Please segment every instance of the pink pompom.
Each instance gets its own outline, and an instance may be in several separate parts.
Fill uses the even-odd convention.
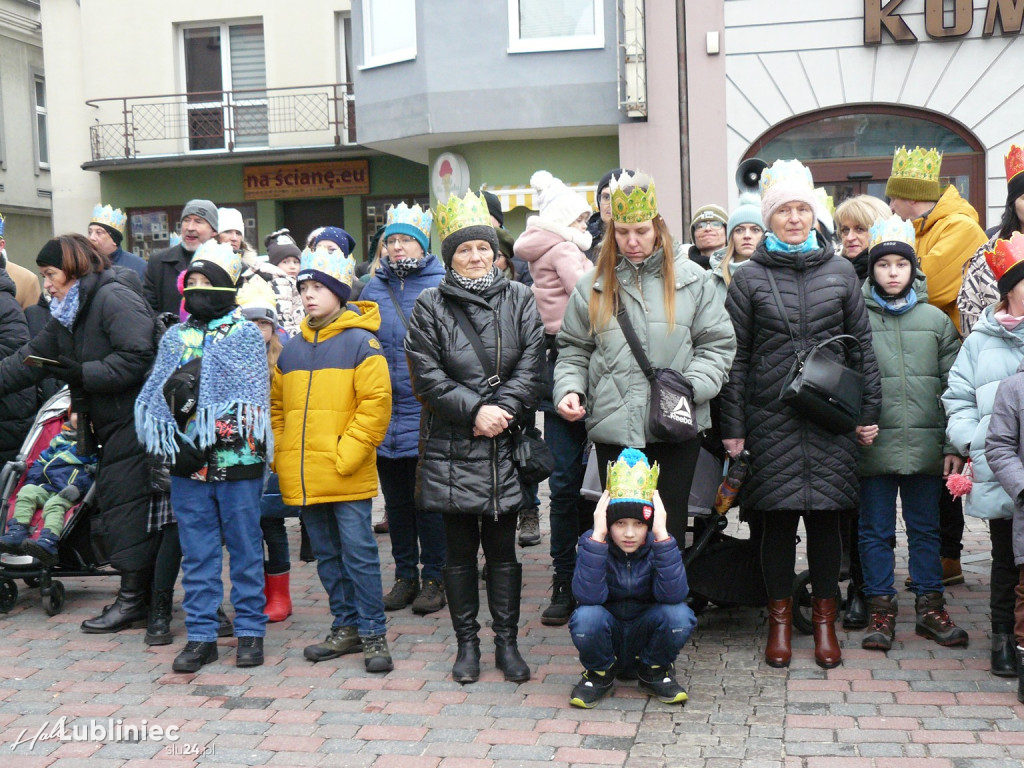
[[[949,475],[946,482],[946,487],[954,498],[958,498],[966,495],[971,492],[973,485],[973,471],[969,462],[963,472]]]

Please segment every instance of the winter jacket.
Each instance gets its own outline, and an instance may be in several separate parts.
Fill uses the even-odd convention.
[[[419,296],[411,314],[405,348],[408,355],[413,390],[423,405],[416,482],[417,507],[426,511],[486,515],[514,514],[533,504],[521,482],[512,458],[513,445],[509,429],[492,439],[472,435],[477,412],[483,404],[496,405],[513,415],[513,424],[523,424],[535,409],[543,390],[544,341],[543,328],[531,291],[523,284],[498,276],[490,287],[477,294],[462,289],[445,277],[436,288],[427,289]],[[470,341],[457,324],[449,302],[457,302],[480,337],[485,351],[496,363],[484,369]],[[496,372],[501,382],[493,387],[487,382]]]
[[[45,370],[25,366],[22,361],[28,354],[56,360],[63,354],[82,364],[83,386],[72,390],[72,408],[81,414],[87,413],[100,450],[96,493],[100,513],[93,521],[92,530],[97,533],[111,563],[119,571],[137,571],[151,566],[157,542],[147,530],[150,495],[150,473],[143,448],[136,438],[134,426],[134,403],[155,354],[154,319],[144,299],[112,269],[82,277],[79,283],[79,311],[70,331],[53,318],[42,331],[14,354],[0,362],[0,396],[36,383],[46,376]],[[85,428],[80,415],[79,429]]]
[[[595,211],[589,218],[587,224],[587,230],[591,235],[592,239],[592,243],[587,252],[587,258],[596,265],[605,233],[605,225],[599,211]]]
[[[51,493],[56,494],[71,486],[76,487],[83,497],[92,484],[97,460],[95,455],[81,456],[77,450],[78,432],[66,424],[26,471],[25,484],[40,486]]]
[[[1024,566],[1024,470],[1024,441],[1020,438],[1024,430],[1024,360],[1016,374],[999,383],[994,400],[986,441],[986,457],[990,468],[1006,494],[1014,501],[1012,542],[1015,566]]]
[[[880,475],[942,474],[943,455],[956,453],[945,441],[945,413],[940,399],[946,387],[948,374],[960,348],[959,337],[950,320],[941,310],[929,304],[924,276],[919,272],[914,287],[918,303],[904,314],[896,315],[884,311],[872,294],[870,281],[865,282],[863,292],[872,330],[872,342],[881,378],[882,396],[878,435],[871,446],[860,446],[860,473],[862,477]]]
[[[653,367],[679,370],[693,388],[699,428],[710,428],[709,401],[719,393],[735,354],[735,335],[724,306],[714,287],[712,276],[686,258],[677,246],[673,263],[675,278],[675,324],[669,329],[665,310],[662,271],[663,252],[659,248],[637,268],[620,254],[615,270],[621,303]],[[655,441],[647,429],[651,387],[630,349],[614,315],[607,326],[591,334],[588,306],[591,293],[609,289],[593,272],[583,276],[570,299],[558,338],[559,354],[555,369],[554,400],[556,404],[569,393],[578,393],[587,411],[586,424],[590,440],[615,445],[642,446]]]
[[[23,310],[37,303],[42,295],[40,280],[37,275],[30,270],[9,260],[0,251],[0,266],[5,270],[13,281],[16,287],[15,295],[19,304]]]
[[[726,247],[713,252],[709,258],[709,271],[714,279],[713,281],[716,291],[724,303],[727,295],[728,287],[725,280],[723,270],[723,262],[726,251]],[[730,282],[737,268],[748,262],[747,260],[739,261],[732,260],[729,265],[730,275]]]
[[[407,333],[407,325],[416,300],[423,290],[437,286],[446,271],[440,261],[434,254],[427,254],[423,259],[423,266],[402,280],[396,276],[385,259],[365,287],[361,296],[362,300],[377,302],[382,322],[377,333],[388,365],[392,389],[392,413],[386,436],[377,450],[378,455],[390,459],[418,457],[419,426],[422,407],[414,395],[404,343]],[[388,291],[389,286],[401,308],[401,317]]]
[[[786,254],[768,251],[763,240],[750,258],[748,264],[734,274],[725,303],[737,332],[737,354],[721,399],[722,439],[744,438],[751,457],[750,473],[741,491],[741,503],[755,510],[839,510],[856,508],[859,497],[857,470],[859,454],[854,431],[839,436],[804,418],[794,408],[778,399],[799,350],[804,350],[837,334],[850,334],[860,340],[864,386],[861,425],[877,424],[880,410],[881,388],[861,286],[849,261],[835,255],[830,242],[807,254]],[[774,296],[768,277],[771,269],[796,340],[796,348]],[[841,360],[843,352],[831,346],[825,351]]]
[[[710,269],[710,254],[706,256],[699,250],[695,244],[688,243],[683,245],[683,247],[689,259],[703,269],[706,270]]]
[[[271,413],[275,442],[274,470],[279,476],[283,502],[290,506],[368,499],[377,494],[376,449],[385,436],[392,409],[391,389],[386,360],[374,332],[381,326],[377,305],[369,302],[349,303],[338,318],[318,331],[309,327],[309,317],[302,321],[301,333],[287,342],[275,366],[271,388]]]
[[[529,270],[533,278],[532,290],[547,334],[557,334],[570,296],[580,278],[587,272],[593,269],[593,265],[587,258],[585,252],[590,245],[590,235],[573,228],[555,225],[535,216],[529,219],[527,229],[515,242],[515,254],[529,264]]]
[[[178,290],[178,277],[187,267],[193,255],[179,244],[172,247],[154,252],[149,259],[143,284],[144,297],[155,313],[169,312],[178,315],[183,295]]]
[[[275,309],[280,327],[284,329],[289,338],[299,333],[302,320],[305,314],[295,279],[289,276],[277,266],[260,260],[254,254],[241,276],[242,285],[258,275],[268,283],[275,295]]]
[[[119,246],[110,256],[110,260],[113,266],[120,267],[134,271],[138,276],[140,281],[144,281],[147,269],[147,262],[143,259],[133,253],[125,251]]]
[[[979,246],[987,242],[988,237],[978,223],[979,217],[974,208],[960,196],[956,188],[951,185],[944,192],[931,211],[923,216],[913,220],[916,236],[916,250],[920,263],[920,267],[928,279],[930,302],[945,312],[959,329],[959,312],[955,303],[963,280],[963,268]]]
[[[591,539],[592,529],[583,534],[579,540],[576,563],[572,584],[573,595],[580,605],[602,605],[620,621],[630,621],[637,618],[653,603],[674,604],[682,603],[689,594],[687,576],[676,540],[671,537],[664,541],[656,541],[649,531],[646,543],[633,553],[626,553],[608,539],[604,543]]]
[[[985,308],[999,302],[999,293],[996,279],[987,263],[986,252],[993,248],[998,237],[996,233],[986,243],[980,246],[964,267],[962,283],[957,296],[956,302],[960,319],[960,332],[963,337],[967,336]]]
[[[0,465],[16,457],[33,423],[36,406],[36,392],[33,386],[5,395],[0,401]],[[0,269],[0,357],[6,357],[15,353],[30,338],[25,316],[16,299],[16,285],[5,270]]]
[[[986,437],[998,384],[1013,374],[1024,358],[1024,324],[1009,332],[994,317],[994,307],[987,307],[965,341],[949,374],[947,388],[942,397],[947,416],[947,439],[960,455],[971,457],[974,475],[973,488],[965,498],[965,513],[978,518],[1012,518],[1015,504],[1002,488],[988,465],[986,454]]]

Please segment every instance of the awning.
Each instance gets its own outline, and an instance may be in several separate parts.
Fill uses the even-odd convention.
[[[539,206],[534,202],[535,191],[532,187],[498,186],[482,185],[481,189],[485,189],[498,197],[503,213],[518,207],[525,207],[534,211],[539,210]],[[596,209],[596,198],[597,182],[589,183],[567,183],[566,186],[583,195],[591,206]]]

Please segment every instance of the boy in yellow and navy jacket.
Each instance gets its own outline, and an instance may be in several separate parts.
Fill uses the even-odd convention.
[[[375,334],[381,322],[375,302],[349,302],[355,266],[349,255],[354,241],[346,231],[328,226],[302,255],[297,281],[306,314],[300,333],[287,342],[274,369],[271,390],[271,414],[276,447],[275,464],[285,505],[302,506],[302,515],[334,619],[327,640],[304,649],[306,659],[316,662],[363,650],[366,671],[387,672],[393,667],[385,636],[385,618],[379,556],[371,521],[371,502],[377,491],[376,450],[386,434],[393,405],[388,367]]]

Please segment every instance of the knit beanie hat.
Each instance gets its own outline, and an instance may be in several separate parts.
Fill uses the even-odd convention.
[[[643,452],[634,448],[625,448],[614,463],[610,462],[607,471],[607,488],[610,498],[606,515],[607,524],[609,528],[618,520],[626,518],[635,519],[650,526],[653,520],[653,495],[656,489],[660,470],[656,462],[652,468]]]
[[[241,213],[237,209],[231,208],[220,208],[218,211],[218,219],[219,227],[218,232],[224,232],[234,230],[244,235],[245,231],[244,221]]]
[[[690,224],[690,230],[691,240],[695,239],[696,227],[698,223],[706,221],[716,222],[721,223],[723,227],[727,226],[729,217],[725,210],[720,206],[712,204],[708,204],[697,209],[692,218]]]
[[[567,228],[583,214],[591,215],[593,208],[585,198],[566,186],[562,181],[545,170],[539,170],[530,177],[530,185],[536,190],[539,207],[539,218],[547,222]]]
[[[810,171],[801,162],[795,160],[777,160],[768,168],[763,171],[759,183],[762,221],[768,226],[776,209],[789,202],[804,202],[813,209],[817,219],[819,212],[819,201],[814,189],[813,181]]]
[[[36,258],[36,264],[41,267],[46,266],[52,267],[63,270],[63,250],[59,238],[54,238],[47,241],[39,252]]]
[[[451,268],[452,258],[458,246],[465,242],[476,240],[484,240],[490,244],[495,257],[500,253],[500,246],[496,230],[490,225],[474,225],[457,230],[442,241],[442,257],[446,267]]]
[[[617,168],[609,171],[603,175],[597,186],[595,194],[595,199],[599,205],[601,196],[604,190],[608,188],[613,178],[619,177],[624,173],[628,172],[632,175],[635,175],[635,171],[628,171],[627,169]]]
[[[402,202],[397,206],[391,206],[387,213],[387,224],[383,234],[385,241],[392,235],[401,234],[413,237],[420,245],[425,256],[429,251],[429,235],[433,222],[433,215],[429,209],[423,210],[417,203],[410,208],[406,203]]]
[[[350,256],[355,246],[355,240],[348,232],[341,228],[332,226],[328,226],[323,228],[321,232],[314,239],[311,247],[315,249],[320,242],[327,241],[333,242],[343,251],[346,256]]]
[[[739,204],[728,218],[727,227],[727,243],[736,227],[742,224],[754,224],[764,230],[764,225],[761,215],[760,201],[758,196],[750,191],[740,195]]]
[[[94,208],[89,224],[102,227],[110,236],[119,248],[123,239],[127,216],[122,210],[116,209],[109,205],[104,206],[97,204]],[[2,236],[2,225],[0,225],[0,236]]]
[[[215,232],[219,232],[219,225],[218,210],[216,206],[212,201],[201,199],[194,199],[187,202],[182,211],[181,216],[182,220],[190,215],[196,215],[208,222]]]
[[[504,217],[499,198],[493,193],[486,190],[481,190],[480,193],[484,199],[489,215],[498,221],[498,226],[503,227],[504,223]]]
[[[292,257],[300,259],[301,255],[301,251],[292,237],[288,229],[282,229],[274,232],[267,236],[265,240],[265,245],[267,250],[268,260],[275,266],[279,265],[285,258]]]
[[[304,250],[301,256],[300,271],[296,278],[297,286],[310,279],[321,283],[337,296],[343,306],[347,303],[351,294],[351,287],[355,279],[355,265],[353,259],[343,250],[329,253],[325,250]],[[338,229],[329,226],[325,229]]]
[[[913,224],[896,215],[887,218],[879,217],[869,229],[868,279],[880,295],[886,295],[886,291],[875,279],[874,268],[879,259],[886,255],[895,254],[910,261],[912,277],[917,272],[919,265],[914,246],[916,236]],[[913,283],[913,277],[900,295],[908,293]]]
[[[902,146],[895,149],[891,174],[887,182],[885,193],[889,198],[898,198],[916,201],[938,201],[942,193],[939,182],[942,155],[934,148],[926,150],[918,146],[908,152],[906,147]]]
[[[434,212],[434,217],[442,242],[441,246],[443,263],[450,269],[454,252],[462,243],[474,240],[484,240],[490,245],[496,258],[499,253],[499,243],[495,228],[490,225],[490,214],[483,196],[475,194],[470,191],[462,198],[452,195],[443,203],[439,203]]]
[[[203,243],[195,253],[185,273],[185,281],[189,273],[196,272],[205,276],[214,288],[235,289],[243,268],[241,255],[233,251],[230,245],[225,243],[218,243],[212,239]]]

